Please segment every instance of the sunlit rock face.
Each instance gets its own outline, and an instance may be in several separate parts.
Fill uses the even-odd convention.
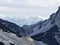
[[[21,37],[23,38],[18,37],[14,34],[12,33],[8,33],[1,30],[0,31],[0,45],[35,45],[35,44],[32,38],[28,37]]]
[[[34,40],[32,38],[28,37],[22,37],[22,41],[24,45],[35,45]]]

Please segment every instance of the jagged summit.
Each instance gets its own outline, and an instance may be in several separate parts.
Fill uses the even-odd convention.
[[[32,34],[31,37],[32,38],[35,40],[39,41],[43,41],[43,42],[48,44],[49,45],[60,45],[60,41],[58,40],[60,40],[60,36],[57,35],[60,35],[60,6],[55,14],[54,12],[50,17],[50,18],[42,22],[45,22],[43,23],[41,28],[40,28],[38,32],[37,30],[37,32]],[[52,40],[52,38],[53,38],[53,39]],[[52,41],[54,42],[51,42]]]
[[[55,23],[58,27],[60,30],[60,8],[59,6],[57,13],[56,11]]]
[[[60,5],[58,8],[58,13],[60,10]]]
[[[43,26],[40,28],[40,31],[38,31],[37,33],[39,32],[39,33],[41,33],[41,31],[44,32],[47,31],[48,28],[53,27],[54,25],[57,25],[60,30],[60,7],[58,9],[56,13],[54,13],[50,16],[50,18],[44,21],[43,21],[43,24],[42,24]],[[47,28],[45,31],[42,31],[42,30],[44,30],[45,28]],[[47,27],[48,27],[48,28]]]

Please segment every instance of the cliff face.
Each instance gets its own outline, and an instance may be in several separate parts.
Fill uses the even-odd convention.
[[[47,44],[50,45],[60,45],[60,35],[59,37],[60,33],[60,7],[59,7],[57,12],[52,14],[49,19],[48,19],[45,21],[44,22],[42,25],[42,27],[38,30],[40,31],[36,31],[38,32],[32,34],[31,37],[33,39],[37,41],[42,41]]]
[[[58,10],[56,13],[56,15],[55,22],[59,29],[60,32],[60,6]]]
[[[14,34],[13,33],[9,33],[2,31],[4,29],[0,29],[0,45],[35,45],[32,39],[28,37],[21,37],[23,38],[18,37]]]

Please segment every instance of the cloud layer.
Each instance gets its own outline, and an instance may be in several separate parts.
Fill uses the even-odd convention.
[[[58,0],[0,0],[0,6],[5,5],[6,6],[10,5],[8,6],[19,6],[17,7],[21,6],[19,7],[24,6],[28,6],[26,7],[30,6],[32,6],[35,7],[33,6],[37,7],[44,6],[42,7],[46,7],[57,6],[54,4],[60,3],[60,0],[56,1]],[[50,6],[50,5],[51,5],[52,6]]]
[[[0,15],[3,14],[4,15],[13,16],[17,17],[15,16],[20,17],[18,16],[23,17],[36,16],[48,17],[51,13],[57,10],[57,8],[60,4],[60,0],[56,1],[58,0],[0,0]]]

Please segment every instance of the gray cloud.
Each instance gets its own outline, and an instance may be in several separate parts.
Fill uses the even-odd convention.
[[[4,2],[4,1],[0,1],[0,14],[8,15],[8,16],[18,16],[19,17],[20,16],[20,17],[28,17],[28,16],[43,16],[43,17],[48,17],[52,13],[57,10],[57,6],[59,6],[58,4],[60,4],[60,3],[56,3],[56,5],[53,6],[50,6],[49,4],[48,5],[46,4],[45,5],[47,5],[47,6],[44,6],[44,4],[40,4],[39,6],[34,6],[34,4],[33,5],[31,5],[26,2],[26,0],[15,0],[11,2],[7,2],[7,1]],[[40,6],[40,5],[43,5],[43,6]],[[32,1],[32,0],[31,0]],[[38,2],[38,1],[37,1]],[[48,1],[47,2],[48,2]],[[31,2],[30,2],[31,3]]]

